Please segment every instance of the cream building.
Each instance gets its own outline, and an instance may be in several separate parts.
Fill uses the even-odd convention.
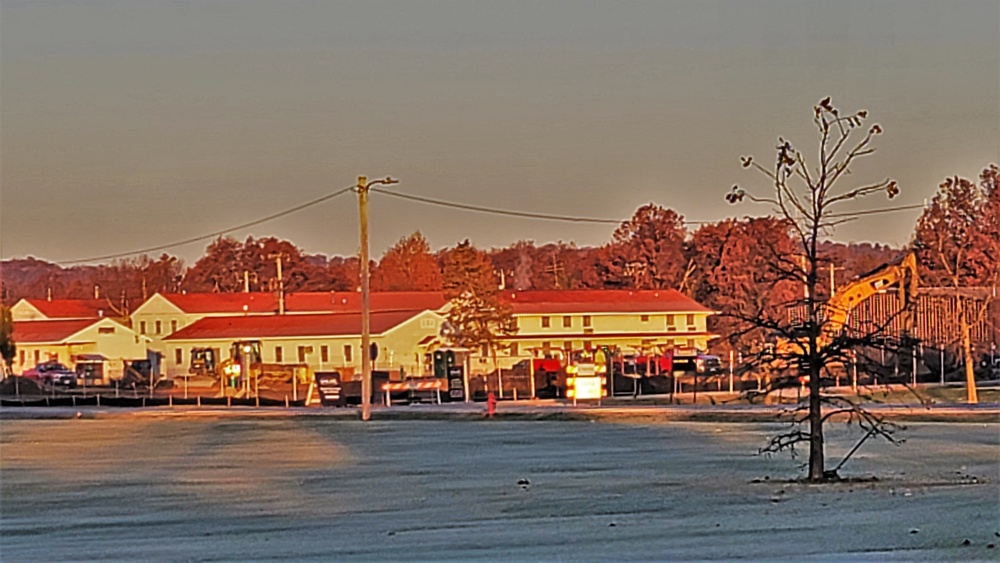
[[[707,351],[710,340],[717,336],[708,331],[707,320],[714,312],[675,290],[557,290],[553,291],[508,291],[503,293],[503,300],[510,304],[518,331],[507,341],[507,354],[502,364],[505,368],[522,359],[533,357],[562,357],[566,352],[607,346],[621,350],[627,354],[661,354],[671,350],[683,354]]]
[[[168,377],[188,373],[192,349],[213,348],[220,361],[231,358],[233,342],[253,340],[260,342],[263,363],[307,365],[314,371],[339,371],[349,379],[361,370],[360,330],[361,320],[359,313],[324,313],[320,314],[255,315],[223,317],[205,317],[161,340],[165,349],[164,365]],[[379,349],[374,369],[389,371],[394,377],[422,375],[428,337],[438,334],[445,317],[433,311],[418,311],[372,312],[371,317],[371,340]]]
[[[126,361],[147,360],[146,344],[147,340],[116,320],[105,318],[93,319],[14,321],[14,337],[17,350],[13,366],[14,373],[19,373],[47,361],[57,361],[71,368],[81,361],[101,364],[104,383],[122,377]]]

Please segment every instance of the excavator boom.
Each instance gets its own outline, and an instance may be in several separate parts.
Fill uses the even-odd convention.
[[[900,300],[900,309],[905,330],[912,333],[913,317],[910,305],[916,296],[919,281],[915,254],[910,252],[894,262],[882,266],[845,286],[824,305],[826,324],[824,328],[824,338],[832,338],[840,334],[847,322],[850,312],[862,302],[887,287],[898,286],[898,293]]]

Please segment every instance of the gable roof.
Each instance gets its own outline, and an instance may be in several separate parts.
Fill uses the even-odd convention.
[[[165,341],[298,337],[351,336],[361,334],[361,315],[357,313],[327,313],[321,314],[205,317],[166,337]],[[381,334],[418,315],[422,311],[396,311],[392,312],[375,312],[370,315],[371,334]]]
[[[278,299],[273,293],[190,293],[188,294],[161,294],[161,296],[187,314],[272,314],[278,312]],[[300,292],[286,294],[286,313],[292,314],[313,313],[361,312],[361,295],[357,292]],[[373,312],[438,310],[444,306],[446,302],[441,292],[378,292],[371,294],[371,308]]]
[[[72,320],[42,320],[14,322],[14,330],[13,337],[15,342],[21,344],[52,343],[60,343],[100,321],[96,319],[74,319]]]
[[[514,314],[553,314],[586,313],[712,313],[715,312],[674,289],[661,290],[550,290],[528,291],[502,291],[502,298],[511,305]]]
[[[24,301],[33,307],[46,317],[50,319],[95,319],[117,315],[106,299],[55,299],[51,300],[41,299],[25,299]]]

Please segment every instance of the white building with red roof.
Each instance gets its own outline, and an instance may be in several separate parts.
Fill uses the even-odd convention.
[[[668,350],[707,351],[709,341],[716,336],[708,331],[707,320],[714,312],[674,289],[662,290],[593,290],[505,291],[501,297],[511,306],[518,330],[510,339],[509,355],[513,357],[556,355],[569,350],[594,349],[600,346],[609,346],[633,353],[662,353]]]
[[[186,374],[192,348],[216,348],[218,358],[225,359],[233,342],[240,340],[261,340],[266,363],[307,364],[315,370],[340,370],[349,374],[360,368],[360,294],[355,292],[291,293],[285,302],[285,314],[280,316],[278,299],[271,293],[197,294],[156,294],[132,313],[132,325],[138,333],[152,338],[151,348],[163,353],[167,375]],[[609,346],[636,353],[660,353],[670,349],[686,351],[705,350],[713,336],[707,329],[707,318],[715,312],[674,290],[559,290],[553,291],[504,291],[502,297],[511,306],[519,332],[508,339],[507,352],[499,359],[505,367],[529,357],[558,356],[567,351]],[[446,344],[439,331],[449,306],[441,292],[379,292],[371,295],[373,341],[382,348],[378,368],[418,375],[426,370],[426,354]]]
[[[106,317],[116,317],[120,316],[107,299],[25,299],[20,300],[11,307],[11,314],[14,321],[88,319],[96,319]]]
[[[99,371],[106,383],[123,375],[125,363],[147,359],[147,341],[127,326],[112,318],[95,318],[15,321],[13,335],[17,350],[12,368],[15,373],[20,373],[41,363],[49,361],[57,361],[72,368],[79,362],[100,365]]]
[[[231,346],[235,341],[255,340],[260,342],[263,363],[307,365],[315,371],[339,370],[347,378],[361,369],[361,316],[359,312],[298,313],[293,314],[206,316],[163,338],[166,374],[172,376],[187,373],[192,349],[213,348],[216,357],[224,360],[231,357]],[[371,340],[379,349],[375,369],[411,375],[423,375],[426,336],[438,334],[445,317],[432,310],[373,311],[370,316]]]

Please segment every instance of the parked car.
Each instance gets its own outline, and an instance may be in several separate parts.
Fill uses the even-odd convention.
[[[28,378],[37,380],[41,383],[48,385],[59,386],[64,386],[70,388],[75,388],[77,384],[77,374],[59,362],[50,361],[36,365],[35,367],[23,372],[22,376]]]

